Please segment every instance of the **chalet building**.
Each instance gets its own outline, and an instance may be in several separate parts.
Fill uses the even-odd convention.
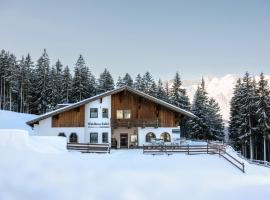
[[[150,142],[154,138],[161,139],[165,142],[173,142],[180,139],[180,130],[179,123],[182,118],[186,116],[191,117],[195,116],[191,113],[153,97],[142,92],[126,86],[109,91],[70,105],[63,107],[51,112],[43,114],[32,120],[27,122],[33,129],[35,135],[46,136],[66,136],[69,143],[89,143],[96,144],[109,143],[112,147],[123,148],[130,148],[144,145]]]

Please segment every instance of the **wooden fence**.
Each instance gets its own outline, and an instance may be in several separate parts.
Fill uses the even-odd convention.
[[[207,145],[181,145],[177,146],[167,145],[157,146],[151,145],[143,146],[143,153],[149,153],[153,155],[159,154],[161,153],[165,153],[169,155],[173,153],[187,153],[188,155],[197,154],[202,154],[206,153],[207,154],[217,154],[221,157],[222,157],[244,173],[245,173],[245,165],[230,154],[228,152],[227,153],[224,145],[221,145],[208,143]]]
[[[79,151],[83,153],[110,153],[110,145],[108,144],[97,144],[81,143],[67,143],[67,149],[70,150]]]

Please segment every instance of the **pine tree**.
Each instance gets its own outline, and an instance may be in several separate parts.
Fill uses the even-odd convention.
[[[66,66],[63,71],[63,78],[62,82],[63,81],[62,85],[63,87],[62,94],[61,96],[63,97],[62,102],[67,103],[69,103],[71,99],[70,100],[70,96],[72,85],[72,77],[68,66]]]
[[[20,112],[24,112],[28,113],[29,112],[30,96],[30,80],[32,75],[33,63],[29,54],[25,57],[27,58],[22,57],[22,58],[19,62],[19,77],[18,82],[19,88],[19,92],[18,96],[19,100],[18,111]]]
[[[105,68],[104,72],[100,74],[100,76],[98,80],[98,93],[102,93],[107,91],[115,89],[114,88],[114,82],[112,77],[109,71]]]
[[[124,85],[131,87],[133,87],[133,80],[129,74],[127,73],[126,73],[122,80]]]
[[[145,91],[145,87],[144,83],[140,74],[139,73],[136,77],[134,85],[135,89],[142,91]]]
[[[240,126],[241,134],[244,136],[249,136],[250,142],[249,146],[250,150],[249,151],[250,155],[250,159],[254,159],[254,144],[253,139],[254,135],[253,130],[257,129],[256,128],[255,112],[256,108],[254,98],[256,89],[254,83],[252,82],[248,72],[247,71],[243,79],[243,85],[241,97],[241,105],[240,110],[242,117],[242,121]]]
[[[86,65],[84,59],[82,55],[80,55],[75,65],[74,70],[74,76],[73,81],[71,94],[71,98],[73,102],[77,102],[90,97],[96,94],[96,83],[95,78],[91,73],[89,69]]]
[[[170,94],[170,99],[171,103],[175,105],[180,108],[187,110],[190,110],[190,104],[189,99],[186,93],[186,90],[182,88],[182,84],[179,73],[177,71],[176,74],[174,78],[172,88]]]
[[[220,108],[218,104],[215,100],[214,98],[210,98],[209,102],[209,106],[208,113],[209,113],[208,117],[209,119],[208,124],[210,128],[210,137],[214,139],[215,140],[224,140],[224,123],[222,117],[220,113]]]
[[[120,87],[124,86],[124,84],[122,79],[119,75],[116,85],[116,87],[120,88]]]
[[[57,70],[55,66],[53,66],[50,71],[49,74],[49,76],[48,91],[49,96],[47,98],[47,104],[48,102],[47,109],[49,111],[54,110],[59,102],[60,101],[58,101],[61,94],[62,93],[58,93],[58,79]]]
[[[257,95],[256,102],[257,108],[256,113],[258,122],[259,132],[260,134],[263,138],[263,160],[265,161],[267,160],[266,147],[266,141],[270,134],[270,92],[268,86],[268,82],[265,80],[264,75],[262,72],[260,75],[260,79],[258,85],[257,92],[256,90]]]
[[[156,97],[161,100],[166,101],[167,101],[168,97],[166,94],[165,90],[163,86],[162,80],[160,79],[159,78],[158,82],[156,94]]]
[[[45,48],[42,55],[37,61],[36,68],[35,68],[32,79],[31,80],[31,100],[32,102],[31,113],[38,114],[42,114],[46,112],[48,108],[48,104],[49,90],[48,91],[49,85],[49,81],[50,61]]]
[[[200,86],[198,86],[197,90],[194,97],[194,101],[192,107],[192,111],[197,117],[193,119],[190,120],[190,137],[198,139],[214,139],[212,138],[211,137],[210,128],[208,124],[209,120],[208,115],[208,101],[207,93],[205,89],[205,83],[203,78]]]
[[[228,129],[229,133],[229,137],[230,141],[234,147],[238,150],[240,150],[241,146],[241,142],[239,138],[241,135],[241,131],[240,127],[243,120],[242,121],[242,116],[240,110],[242,98],[243,89],[243,85],[241,81],[241,79],[238,79],[236,84],[234,88],[233,96],[230,103],[230,114],[229,127]]]
[[[148,70],[143,76],[142,79],[142,83],[141,83],[143,87],[140,88],[144,90],[141,91],[147,94],[154,93],[151,90],[154,86],[155,85],[154,80],[152,76]]]

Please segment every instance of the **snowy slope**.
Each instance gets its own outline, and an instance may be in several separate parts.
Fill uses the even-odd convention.
[[[26,130],[30,132],[32,131],[30,126],[26,125],[26,122],[36,117],[36,115],[27,114],[14,112],[2,110],[0,110],[0,129],[17,129]]]
[[[215,98],[216,100],[219,104],[221,108],[221,114],[222,114],[225,121],[229,120],[230,112],[230,101],[232,97],[234,85],[236,84],[236,82],[240,76],[232,74],[229,74],[219,78],[212,76],[204,76],[207,91],[211,97]],[[201,81],[202,80],[184,80],[183,83],[183,87],[186,88],[188,96],[190,97],[191,101],[192,101],[196,90]],[[265,75],[265,77],[270,83],[270,75]],[[256,76],[255,78],[258,82],[259,78],[260,77]],[[171,80],[170,83],[172,83]]]
[[[76,152],[70,152],[58,150],[52,151],[53,147],[48,148],[48,143],[40,135],[38,144],[31,137],[19,131],[14,131],[6,130],[1,133],[0,148],[1,159],[5,162],[0,162],[0,199],[51,200],[65,199],[66,200],[76,199],[85,200],[104,200],[108,199],[117,200],[144,200],[153,199],[157,200],[161,199],[212,200],[236,200],[243,199],[247,200],[262,199],[269,199],[270,191],[270,169],[250,164],[244,161],[246,166],[247,173],[244,174],[218,155],[197,155],[175,154],[170,156],[164,155],[159,155],[155,156],[142,154],[142,150],[114,150],[109,154],[83,154]]]
[[[64,137],[52,136],[30,136],[28,132],[28,131],[23,130],[9,129],[0,129],[0,134],[1,138],[0,143],[0,152],[8,151],[6,152],[15,151],[30,152],[47,153],[45,154],[54,153],[62,153],[66,151],[66,138]]]

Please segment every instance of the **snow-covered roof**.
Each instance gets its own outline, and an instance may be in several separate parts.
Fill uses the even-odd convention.
[[[119,88],[105,92],[75,103],[66,106],[44,114],[40,115],[36,118],[27,122],[28,125],[32,125],[42,120],[47,118],[61,113],[72,109],[96,100],[106,96],[112,95],[118,93],[122,91],[128,91],[132,93],[134,93],[149,100],[157,103],[174,111],[182,114],[189,117],[196,117],[194,114],[186,110],[185,110],[159,99],[140,91],[135,89],[128,86],[124,86]]]

